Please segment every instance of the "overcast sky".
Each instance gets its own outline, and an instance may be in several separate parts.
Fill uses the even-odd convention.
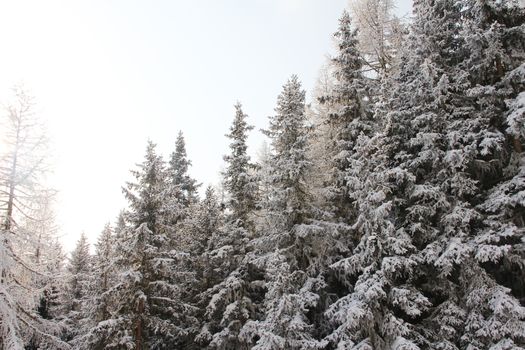
[[[347,0],[244,0],[142,1],[118,0],[52,1],[0,0],[0,103],[14,84],[23,81],[37,99],[37,111],[48,123],[55,169],[50,182],[60,191],[56,206],[57,220],[63,234],[65,249],[70,249],[83,230],[93,243],[107,220],[112,222],[125,203],[120,188],[130,177],[129,170],[142,160],[148,138],[157,143],[160,152],[167,157],[173,149],[178,129],[185,133],[188,154],[193,163],[191,174],[204,184],[216,184],[228,143],[225,137],[234,115],[234,102],[240,101],[256,130],[265,127],[267,116],[271,115],[282,86],[290,74],[298,74],[308,92],[312,89],[319,69],[333,48],[331,35],[336,30],[339,16],[347,4]],[[255,153],[263,140],[258,131],[254,131],[250,140],[251,154]],[[410,0],[399,0],[398,13],[408,13]]]

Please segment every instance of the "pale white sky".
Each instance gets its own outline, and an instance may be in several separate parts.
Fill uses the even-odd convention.
[[[267,116],[271,115],[282,85],[291,74],[298,74],[305,88],[310,91],[327,53],[332,50],[331,36],[347,0],[197,0],[190,1],[86,0],[0,1],[0,103],[14,84],[23,81],[37,98],[39,114],[48,122],[55,166],[52,182],[60,192],[56,207],[58,221],[63,231],[65,249],[72,248],[81,231],[85,231],[93,244],[106,221],[112,221],[125,204],[120,187],[130,178],[129,170],[142,159],[148,137],[157,143],[161,152],[167,157],[172,150],[179,129],[185,133],[188,154],[193,163],[191,174],[205,185],[217,181],[228,142],[225,137],[234,114],[234,102],[241,101],[256,130],[265,127]],[[262,138],[255,129],[250,140],[252,155],[259,149]],[[399,13],[408,13],[410,0],[399,0]]]

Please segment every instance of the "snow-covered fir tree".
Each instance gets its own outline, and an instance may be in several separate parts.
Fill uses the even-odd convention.
[[[75,347],[81,349],[104,349],[106,339],[103,330],[106,325],[106,321],[111,317],[112,308],[110,296],[112,287],[115,285],[116,272],[114,262],[116,242],[112,227],[107,223],[98,238],[95,248],[95,254],[92,259],[92,269],[90,272],[89,284],[86,290],[88,294],[82,310],[86,319],[82,327],[82,334],[74,340]]]
[[[68,340],[72,340],[76,336],[82,333],[83,329],[79,326],[85,322],[85,316],[83,312],[83,306],[88,300],[89,281],[92,269],[92,258],[90,254],[90,247],[85,233],[82,233],[76,244],[75,249],[72,251],[67,268],[67,278],[65,288],[65,292],[63,296],[63,309],[65,313],[67,329],[67,336]]]
[[[503,110],[489,110],[492,116],[484,117],[479,104],[483,99],[470,97],[480,88],[480,81],[469,83],[470,74],[461,63],[468,57],[486,57],[477,46],[471,52],[465,51],[468,38],[463,32],[469,22],[462,12],[467,7],[467,2],[415,1],[415,19],[401,58],[401,64],[391,83],[393,88],[386,96],[386,128],[384,133],[368,140],[362,139],[358,151],[362,156],[351,164],[350,180],[352,195],[359,204],[359,215],[355,224],[356,236],[359,242],[351,256],[334,265],[349,285],[349,293],[327,310],[338,326],[330,338],[336,346],[352,348],[434,348],[439,349],[480,348],[504,348],[522,340],[515,331],[523,326],[523,317],[516,301],[486,270],[485,262],[499,260],[506,249],[487,246],[483,215],[476,206],[488,184],[483,184],[488,174],[495,170],[490,177],[497,179],[497,170],[490,167],[499,164],[500,150],[505,149],[500,136],[505,114]],[[491,322],[508,325],[502,331],[482,333]],[[501,303],[512,306],[513,311],[503,316]]]
[[[319,98],[320,103],[328,106],[326,113],[319,122],[325,125],[326,132],[320,140],[324,145],[325,149],[324,156],[322,161],[326,163],[323,168],[327,169],[324,186],[324,194],[337,220],[348,222],[351,216],[352,204],[348,191],[346,176],[358,137],[362,134],[369,135],[374,131],[374,124],[367,103],[368,99],[365,89],[367,82],[362,72],[363,63],[357,48],[357,30],[352,28],[350,15],[345,10],[339,21],[339,29],[334,35],[337,45],[337,55],[331,59],[332,82],[329,92]]]
[[[452,100],[454,120],[447,129],[447,142],[450,148],[447,160],[456,173],[451,184],[458,188],[466,183],[470,191],[458,194],[460,198],[476,211],[470,222],[470,234],[466,237],[459,237],[462,257],[454,260],[460,265],[460,299],[466,312],[464,329],[459,328],[460,344],[475,349],[489,348],[500,349],[524,346],[525,310],[523,306],[524,291],[522,282],[525,274],[523,241],[524,231],[523,201],[519,199],[524,192],[523,123],[517,128],[515,106],[523,102],[523,92],[525,88],[525,35],[523,28],[525,21],[525,9],[518,2],[478,1],[466,0],[462,2],[464,18],[461,34],[466,49],[465,58],[458,66],[464,74],[463,79],[451,80],[465,98]],[[460,213],[454,213],[451,220],[459,220]],[[450,260],[450,254],[442,254]]]
[[[185,319],[182,324],[190,327],[180,338],[178,343],[181,348],[188,349],[200,349],[203,343],[198,339],[202,326],[206,321],[203,315],[206,302],[204,294],[218,277],[220,272],[213,269],[209,261],[208,250],[211,238],[220,227],[222,221],[220,205],[212,188],[208,186],[202,201],[192,202],[189,207],[185,208],[185,215],[177,225],[177,229],[173,237],[172,250],[178,252],[179,257],[176,262],[178,272],[173,281],[179,286],[181,292],[179,296],[181,302],[185,303],[186,307],[184,314]]]
[[[227,164],[223,177],[223,185],[227,195],[226,210],[224,224],[219,231],[215,230],[209,244],[209,249],[206,256],[210,268],[217,272],[215,278],[209,286],[208,290],[204,294],[207,302],[205,316],[206,321],[198,339],[202,343],[213,349],[245,349],[249,346],[239,335],[240,330],[247,320],[254,317],[254,308],[252,294],[258,291],[256,280],[258,276],[246,258],[248,241],[253,235],[253,215],[257,190],[257,185],[249,155],[247,153],[247,141],[248,133],[252,128],[246,121],[247,115],[243,113],[241,106],[238,102],[235,106],[236,112],[233,123],[227,136],[231,140],[230,147],[230,153],[224,157]]]
[[[126,213],[127,227],[119,247],[121,254],[117,260],[120,272],[117,283],[112,292],[115,311],[106,323],[106,348],[123,348],[130,347],[137,350],[148,349],[167,349],[176,348],[187,330],[192,326],[192,321],[188,319],[188,307],[181,299],[182,287],[176,283],[181,274],[185,274],[178,262],[185,257],[183,253],[170,249],[168,236],[173,234],[172,229],[167,223],[163,199],[167,184],[167,172],[161,156],[157,155],[154,143],[148,142],[145,159],[132,173],[136,181],[128,183],[124,191],[129,203],[129,209]]]
[[[211,186],[207,186],[203,200],[192,205],[189,210],[189,215],[185,218],[180,227],[180,244],[192,257],[193,268],[196,275],[197,286],[196,287],[196,294],[206,290],[219,278],[219,273],[213,271],[209,261],[209,251],[214,237],[222,235],[223,216],[222,209],[214,190]]]
[[[443,154],[440,143],[445,112],[438,108],[440,75],[457,52],[454,43],[457,39],[457,28],[451,24],[459,19],[458,7],[452,1],[420,2],[415,12],[416,16],[398,73],[394,77],[394,89],[388,95],[387,123],[385,132],[370,139],[361,137],[355,159],[351,163],[348,176],[351,193],[359,207],[358,216],[354,225],[356,246],[350,256],[333,265],[348,288],[349,294],[344,296],[329,309],[327,314],[338,326],[329,338],[335,346],[351,348],[386,348],[400,346],[415,348],[429,341],[415,332],[421,316],[429,313],[433,297],[426,293],[425,283],[435,278],[432,271],[415,255],[439,235],[439,229],[434,224],[436,217],[442,214],[446,206],[446,196],[437,184],[430,184],[436,177]]]
[[[265,271],[265,284],[266,292],[260,319],[247,322],[240,335],[253,344],[253,349],[318,349],[323,347],[325,343],[316,339],[316,330],[308,316],[310,310],[314,309],[319,298],[316,292],[325,285],[322,278],[318,278],[314,261],[318,253],[314,248],[318,239],[322,239],[322,229],[311,222],[312,211],[309,205],[309,193],[307,189],[306,178],[311,163],[307,158],[307,151],[309,128],[305,114],[305,94],[296,75],[288,80],[277,100],[276,114],[270,118],[269,128],[263,132],[271,139],[272,153],[264,181],[269,192],[264,194],[260,204],[264,209],[264,221],[260,226],[258,236],[254,243],[256,250],[254,259]]]
[[[316,209],[317,225],[323,227],[324,237],[315,244],[315,250],[322,251],[319,267],[327,286],[321,291],[319,309],[324,309],[345,293],[344,277],[336,270],[327,268],[329,265],[352,254],[352,249],[356,242],[351,226],[357,216],[357,200],[350,194],[349,174],[355,166],[353,159],[361,157],[356,152],[357,145],[364,138],[370,137],[379,129],[371,111],[369,91],[370,79],[364,76],[362,55],[358,50],[357,30],[353,26],[349,15],[345,10],[339,20],[339,26],[335,35],[336,55],[330,59],[326,86],[323,93],[317,93],[318,113],[316,120],[316,135],[313,141],[320,157],[314,158],[314,170],[324,175],[322,181],[315,180],[316,174],[312,174],[314,178],[313,192],[323,199],[315,198],[313,202],[320,201]],[[330,333],[331,317],[321,316],[319,311],[316,323],[322,334]]]
[[[241,103],[235,105],[235,115],[234,120],[229,132],[226,136],[230,139],[230,154],[223,157],[226,163],[226,169],[223,174],[223,178],[224,188],[228,195],[228,200],[227,207],[232,211],[229,214],[229,221],[233,222],[240,220],[239,225],[247,229],[249,220],[249,215],[255,208],[257,185],[253,172],[254,165],[250,163],[250,158],[247,152],[247,147],[248,132],[254,128],[246,122],[247,116],[243,111]]]

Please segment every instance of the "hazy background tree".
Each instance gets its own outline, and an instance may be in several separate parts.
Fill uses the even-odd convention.
[[[57,348],[67,348],[67,345],[54,336],[60,332],[58,325],[44,318],[37,311],[37,302],[41,302],[45,287],[52,278],[49,273],[55,272],[61,258],[60,249],[50,237],[54,234],[52,224],[52,212],[50,208],[50,198],[53,193],[45,186],[45,175],[48,169],[47,158],[47,139],[44,125],[35,113],[35,99],[21,86],[15,86],[13,90],[12,100],[5,105],[0,121],[1,125],[0,132],[0,206],[0,317],[0,349],[22,349],[26,343],[40,344],[41,349],[51,345]]]
[[[395,15],[395,0],[350,0],[349,3],[350,12],[357,30],[358,47],[367,71],[378,78],[388,74],[395,64],[395,60],[400,48],[405,34],[406,28],[401,19]]]

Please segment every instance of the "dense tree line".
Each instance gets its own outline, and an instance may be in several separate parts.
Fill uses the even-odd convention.
[[[17,200],[39,201],[15,193],[24,189],[12,174],[17,147],[2,159],[2,222],[0,304],[0,349],[260,349],[375,349],[496,350],[525,348],[525,50],[525,10],[517,0],[414,0],[413,21],[405,28],[391,13],[392,1],[355,1],[355,21],[344,11],[334,37],[337,51],[327,66],[310,105],[297,75],[285,82],[265,133],[271,148],[265,158],[253,162],[248,153],[247,138],[252,129],[240,103],[236,104],[222,179],[222,196],[209,186],[199,199],[199,183],[189,175],[189,161],[182,132],[177,137],[174,151],[166,163],[152,142],[147,143],[145,155],[122,190],[129,203],[112,225],[108,223],[100,235],[93,256],[83,235],[64,269],[59,247],[40,244],[45,240],[32,225],[18,223],[12,209]],[[39,242],[30,262],[16,254],[25,240]],[[29,296],[16,294],[23,286],[22,276],[32,284]]]

